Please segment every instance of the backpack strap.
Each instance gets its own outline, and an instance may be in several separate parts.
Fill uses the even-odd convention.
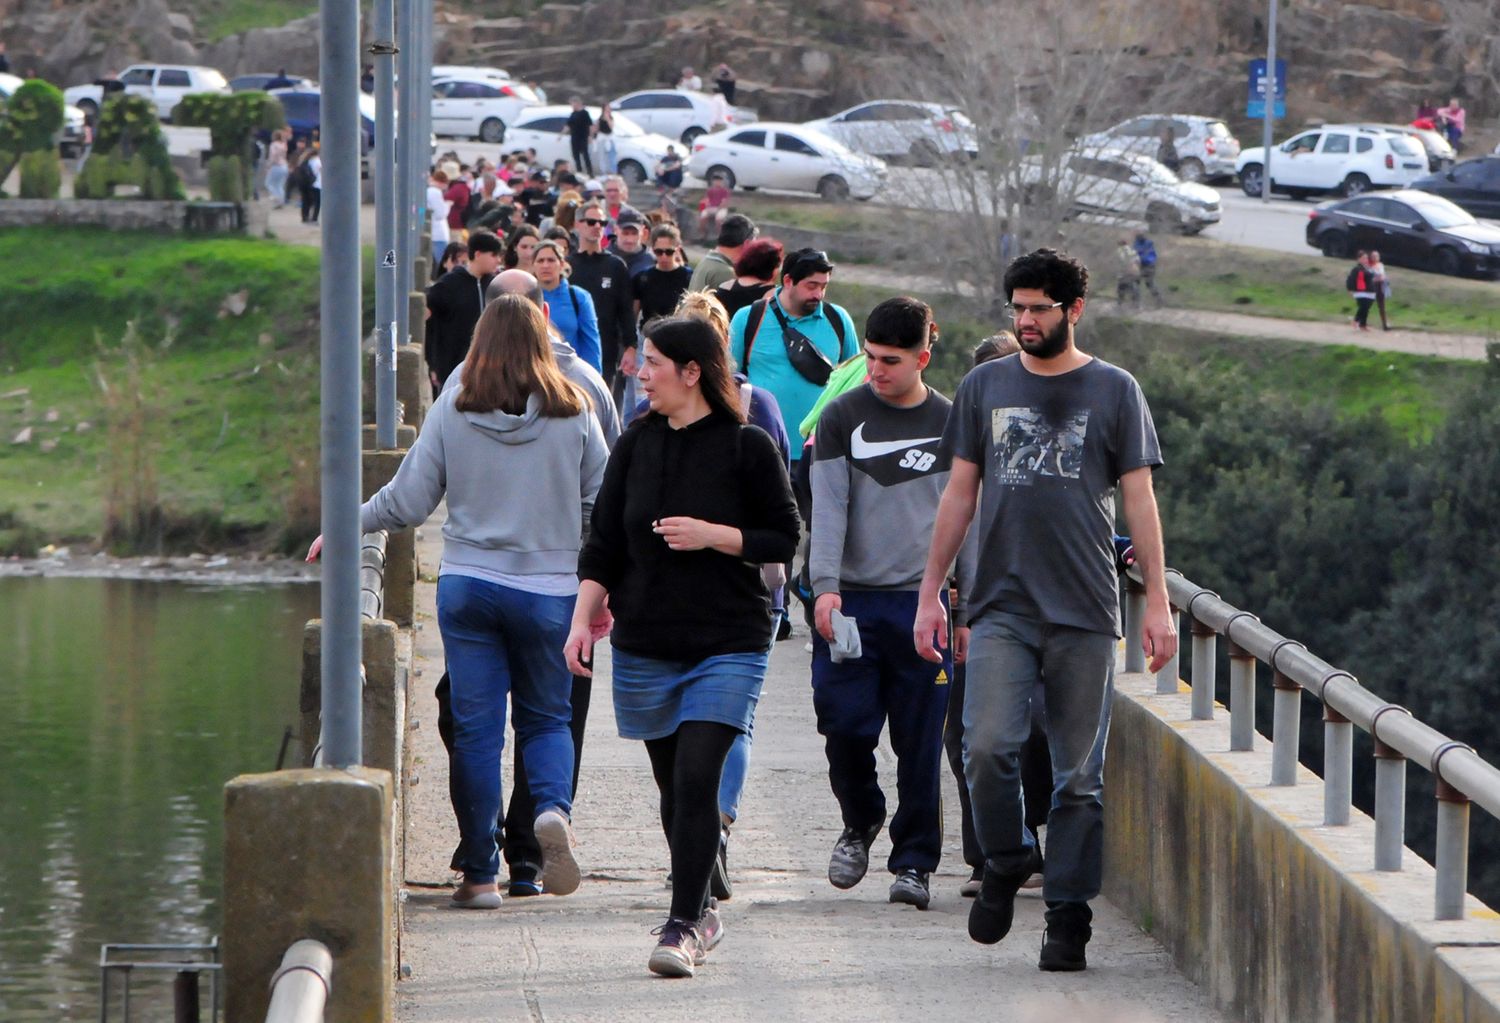
[[[748,418],[753,394],[753,386],[747,381],[740,386],[740,403],[742,409]]]
[[[568,293],[570,298],[575,319],[575,323],[580,319],[580,307],[577,295],[577,286],[568,283]]]
[[[766,313],[768,298],[761,298],[752,303],[746,324],[744,351],[740,369],[748,376],[751,353],[759,329]]]

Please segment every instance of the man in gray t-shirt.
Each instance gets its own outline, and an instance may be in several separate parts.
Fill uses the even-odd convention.
[[[1061,253],[1045,249],[1020,257],[1008,267],[1004,283],[1022,352],[977,368],[958,389],[944,438],[953,457],[921,587],[914,637],[919,654],[933,661],[948,638],[939,592],[971,520],[977,533],[978,567],[969,594],[969,629],[955,629],[954,656],[968,659],[964,708],[965,764],[975,830],[986,860],[982,885],[969,914],[969,934],[976,941],[995,944],[1010,931],[1015,893],[1033,870],[1043,869],[1047,929],[1039,964],[1043,970],[1084,970],[1092,916],[1088,902],[1098,894],[1102,877],[1102,781],[1119,613],[1113,545],[1115,490],[1119,489],[1148,595],[1141,638],[1154,673],[1174,655],[1177,641],[1166,591],[1163,546],[1151,475],[1162,459],[1149,411],[1138,384],[1127,372],[1077,350],[1072,333],[1085,308],[1086,268]],[[1022,816],[1018,753],[1030,730],[1030,696],[1038,683],[1043,688],[1055,782],[1045,861]]]

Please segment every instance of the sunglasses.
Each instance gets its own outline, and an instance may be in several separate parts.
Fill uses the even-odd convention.
[[[678,250],[675,248],[668,248],[666,249],[656,248],[652,250],[658,256],[672,256],[676,254]]]
[[[579,222],[585,225],[592,226],[603,226],[609,222],[604,219],[592,218],[582,218]]]

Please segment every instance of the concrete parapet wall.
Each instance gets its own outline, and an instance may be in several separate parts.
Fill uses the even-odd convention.
[[[324,1019],[332,1023],[365,1023],[392,1019],[394,996],[394,892],[391,885],[393,777],[385,771],[354,767],[347,770],[295,770],[234,778],[225,788],[224,919],[223,953],[227,1020],[236,1021],[264,1020],[269,1000],[269,984],[287,947],[301,938],[323,941],[333,954],[332,993]]]
[[[0,202],[0,228],[36,226],[96,226],[111,230],[147,230],[180,234],[188,229],[188,213],[192,203],[181,201],[132,199],[128,198],[93,200],[69,199],[29,199],[7,198]],[[262,204],[242,203],[243,232],[253,237],[264,237],[267,227],[267,213]]]
[[[1166,947],[1186,974],[1209,990],[1216,1002],[1242,1019],[1273,1023],[1500,1023],[1500,916],[1470,897],[1465,920],[1434,921],[1434,869],[1408,850],[1401,873],[1373,870],[1374,821],[1356,810],[1347,826],[1324,827],[1322,780],[1302,767],[1295,787],[1270,787],[1271,743],[1258,735],[1254,752],[1230,752],[1228,711],[1219,706],[1214,721],[1191,721],[1189,689],[1157,696],[1152,675],[1119,675],[1107,759],[1105,894]]]

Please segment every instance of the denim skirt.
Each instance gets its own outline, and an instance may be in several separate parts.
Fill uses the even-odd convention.
[[[768,665],[767,651],[717,655],[693,663],[642,657],[616,648],[612,652],[614,706],[619,734],[626,739],[647,740],[670,736],[684,721],[707,721],[721,723],[745,732],[749,732]]]

